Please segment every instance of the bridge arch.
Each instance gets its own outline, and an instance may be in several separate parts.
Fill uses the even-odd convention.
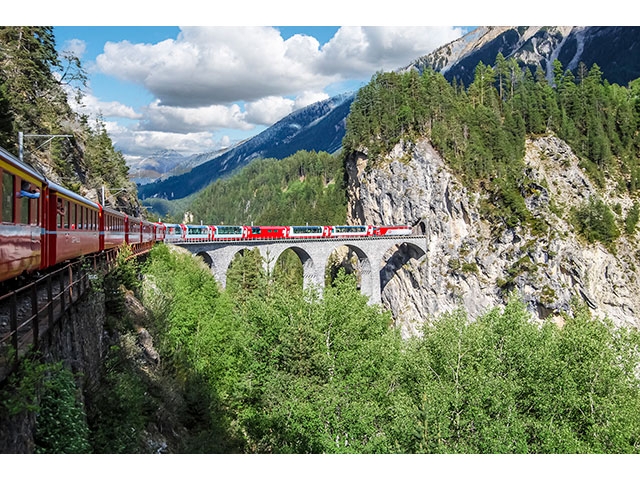
[[[395,276],[398,270],[404,267],[411,259],[418,260],[426,255],[426,251],[419,246],[413,243],[408,243],[404,242],[392,247],[385,252],[385,257],[393,248],[393,251],[379,271],[380,279],[380,291],[382,293],[387,285]],[[419,285],[413,285],[416,287]]]
[[[213,261],[211,257],[207,252],[203,251],[204,252],[199,252],[195,254],[195,256],[202,259],[206,265],[211,269],[213,265]]]
[[[393,237],[350,239],[318,239],[299,241],[292,240],[220,242],[185,243],[180,246],[203,258],[222,287],[226,287],[227,272],[235,255],[242,250],[258,248],[262,257],[265,270],[271,273],[278,258],[287,250],[292,250],[299,258],[303,267],[303,288],[314,286],[322,292],[325,285],[325,272],[331,255],[339,246],[346,246],[357,256],[360,270],[360,291],[369,297],[369,304],[380,304],[382,291],[397,271],[409,258],[420,259],[427,251],[426,237],[421,236],[412,237]],[[395,247],[394,252],[389,256],[388,251]]]

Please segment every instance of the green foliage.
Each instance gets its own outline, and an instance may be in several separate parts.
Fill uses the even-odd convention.
[[[325,152],[310,152],[300,151],[295,154],[282,160],[268,159],[254,161],[229,178],[218,180],[206,188],[193,199],[192,203],[184,208],[190,211],[198,222],[202,221],[207,224],[303,225],[307,223],[320,225],[343,224],[346,217],[346,198],[342,183],[343,175],[340,159]]]
[[[114,320],[112,327],[117,329],[122,328],[129,329],[132,325],[127,323],[129,319],[125,318],[125,290],[129,290],[137,292],[140,286],[139,273],[138,275],[139,268],[136,257],[132,257],[132,250],[129,245],[123,244],[120,248],[116,257],[116,261],[113,267],[105,276],[103,282],[105,294],[105,303],[107,312],[111,320]]]
[[[635,233],[637,224],[640,217],[640,206],[635,201],[632,207],[627,214],[625,221],[625,233],[628,235],[634,235]]]
[[[432,326],[426,326],[422,339],[411,339],[403,382],[409,389],[413,404],[411,413],[418,440],[405,446],[407,451],[429,453],[637,453],[640,446],[640,419],[637,409],[640,399],[638,380],[633,372],[638,365],[637,332],[623,329],[616,330],[610,324],[579,314],[560,328],[549,322],[539,327],[530,321],[521,303],[512,301],[503,312],[492,311],[475,322],[469,322],[462,311],[440,317]]]
[[[417,136],[427,136],[449,165],[469,187],[482,189],[492,199],[485,212],[491,218],[499,219],[508,227],[528,225],[538,231],[544,231],[546,227],[530,215],[524,204],[527,182],[523,161],[525,136],[542,134],[552,131],[568,142],[581,159],[581,165],[598,185],[603,186],[605,178],[610,177],[633,194],[640,186],[640,140],[636,133],[640,124],[640,110],[638,106],[638,83],[631,82],[628,88],[603,82],[600,69],[596,64],[589,70],[583,65],[578,79],[569,71],[563,72],[560,62],[554,62],[554,86],[550,85],[540,69],[533,74],[527,69],[522,69],[514,59],[507,60],[499,53],[493,67],[479,63],[476,68],[474,80],[467,90],[449,84],[441,74],[426,70],[421,76],[414,71],[403,73],[376,73],[368,85],[360,89],[351,109],[343,144],[345,158],[356,151],[366,151],[372,166],[379,165],[401,138],[412,142]]]
[[[82,185],[99,190],[104,185],[109,189],[128,189],[129,193],[118,193],[118,205],[132,213],[137,203],[136,186],[127,179],[128,168],[122,154],[116,151],[101,121],[90,127],[87,119],[73,112],[68,102],[67,93],[72,90],[77,102],[81,100],[87,77],[78,58],[69,52],[63,52],[59,55],[55,48],[55,40],[52,27],[40,26],[1,26],[0,31],[0,144],[9,151],[18,154],[18,131],[28,135],[67,135],[68,138],[52,138],[48,148],[39,151],[24,138],[24,159],[42,170],[55,172],[54,180],[77,193]]]
[[[107,454],[130,453],[144,453],[141,447],[142,433],[154,410],[151,398],[147,393],[144,384],[141,379],[131,367],[126,354],[121,345],[113,345],[109,350],[104,363],[100,389],[93,397],[91,402],[88,406],[88,414],[91,432],[91,442],[95,453]]]
[[[56,364],[48,365],[41,380],[35,439],[35,453],[91,453],[91,447],[89,441],[89,431],[82,404],[77,397],[78,391],[72,372],[63,366],[61,362]]]
[[[265,280],[265,272],[263,268],[263,261],[259,249],[250,249],[240,251],[231,263],[227,275],[227,282],[226,287],[231,294],[240,298],[249,293],[257,289]]]
[[[288,289],[296,294],[301,294],[303,286],[303,266],[301,261],[297,254],[292,250],[288,249],[280,255],[275,264],[272,275],[274,279],[282,285],[286,289]]]
[[[245,322],[252,327],[246,330],[250,336],[251,361],[245,363],[241,384],[245,386],[239,398],[239,421],[248,435],[246,448],[252,452],[293,453],[382,453],[394,450],[384,426],[389,425],[396,405],[394,401],[395,361],[400,354],[401,341],[397,332],[389,329],[390,317],[367,305],[367,299],[358,293],[353,276],[339,275],[333,286],[325,290],[323,298],[319,299],[311,293],[296,296],[276,285],[265,295],[251,295],[246,305]]]
[[[5,26],[0,28],[0,83],[3,87],[8,113],[12,121],[4,126],[12,130],[2,132],[9,144],[15,145],[18,131],[26,131],[30,133],[40,133],[51,132],[59,128],[62,119],[70,113],[65,94],[52,74],[52,70],[59,66],[52,27]]]
[[[606,245],[611,245],[612,242],[619,237],[620,233],[616,225],[614,214],[608,206],[602,199],[590,197],[588,201],[573,211],[573,219],[577,232],[583,236],[588,242],[601,242]]]
[[[166,345],[166,354],[183,377],[187,396],[192,397],[190,428],[195,432],[190,447],[199,452],[302,453],[637,453],[640,446],[640,385],[635,373],[640,365],[638,333],[589,316],[586,309],[575,307],[575,318],[565,318],[565,325],[532,322],[522,303],[513,298],[503,311],[496,309],[471,322],[462,311],[446,314],[424,327],[423,336],[402,340],[389,315],[367,304],[367,299],[358,292],[354,277],[340,273],[320,298],[313,290],[296,293],[266,279],[248,289],[208,296],[208,316],[196,311],[191,329],[177,332],[178,319],[173,315],[166,328],[181,339]],[[171,271],[177,261],[185,261],[186,270],[200,269],[161,246],[149,268],[154,292],[163,272]],[[176,299],[177,290],[173,288],[168,309]],[[191,300],[198,303],[202,295],[196,294]],[[173,279],[175,288],[185,280]],[[189,289],[181,289],[186,298]]]
[[[48,454],[65,453],[92,453],[89,441],[89,432],[82,404],[78,397],[78,391],[73,373],[60,362],[54,363],[42,363],[26,358],[21,362],[20,371],[12,376],[8,387],[2,394],[2,408],[9,415],[15,415],[21,412],[29,411],[36,413],[35,452]]]

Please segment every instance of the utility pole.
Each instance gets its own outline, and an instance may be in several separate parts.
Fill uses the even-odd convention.
[[[126,187],[122,188],[114,189],[109,189],[109,194],[113,194],[118,193],[124,191],[130,192],[131,194],[131,187]],[[106,201],[105,194],[106,189],[104,183],[101,187],[102,206],[103,205],[104,207]]]
[[[19,156],[19,160],[23,163],[24,149],[24,137],[42,137],[49,138],[44,142],[35,149],[37,150],[53,140],[55,138],[63,137],[64,138],[72,138],[74,135],[50,135],[28,134],[24,134],[22,131],[18,132]]]

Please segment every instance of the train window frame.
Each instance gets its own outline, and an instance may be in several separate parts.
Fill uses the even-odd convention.
[[[30,221],[30,199],[27,197],[21,196],[18,201],[19,207],[18,218],[16,223],[23,225],[29,225]]]
[[[74,203],[70,203],[70,220],[69,218],[70,229],[74,230],[74,229],[78,228],[76,223],[77,219],[77,214],[76,209],[77,205]]]

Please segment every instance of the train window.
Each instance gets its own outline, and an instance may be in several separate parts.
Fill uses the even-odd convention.
[[[70,204],[70,225],[71,229],[75,229],[76,227],[76,205],[74,204]]]
[[[33,225],[38,225],[39,223],[39,199],[30,199],[30,224]]]
[[[63,228],[63,219],[65,210],[64,207],[63,202],[61,198],[57,198],[57,219],[56,223],[59,228]]]
[[[64,205],[63,228],[69,229],[70,206],[70,202],[68,201],[64,201]]]
[[[14,176],[6,172],[3,172],[2,185],[2,222],[13,222],[14,204],[14,195],[15,191],[14,186]]]
[[[20,222],[18,223],[25,224],[29,224],[30,217],[29,215],[30,199],[27,197],[20,197],[19,201],[20,205]]]
[[[252,227],[252,234],[255,235],[260,235],[261,232],[261,228],[259,227]]]
[[[317,226],[295,226],[293,227],[292,227],[294,235],[295,234],[318,234],[322,233],[322,231],[321,227]]]

